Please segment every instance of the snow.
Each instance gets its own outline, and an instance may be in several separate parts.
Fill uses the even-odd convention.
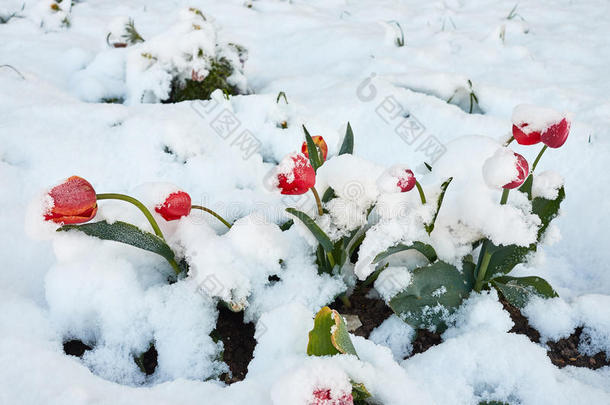
[[[532,195],[535,197],[540,197],[553,200],[557,198],[559,189],[564,185],[564,179],[559,173],[548,170],[543,172],[539,173],[534,176],[532,187]]]
[[[405,267],[388,267],[380,273],[374,285],[376,290],[377,290],[383,299],[387,302],[394,296],[408,287],[411,281],[411,272]]]
[[[505,185],[517,179],[519,174],[517,167],[517,158],[512,150],[508,148],[499,148],[491,157],[486,160],[482,168],[485,181],[488,186],[492,188],[501,188]]]
[[[520,128],[526,133],[537,132],[542,133],[552,125],[561,121],[566,115],[552,109],[533,105],[523,104],[519,104],[514,108],[512,116],[512,123]]]
[[[545,342],[567,336],[583,326],[581,350],[588,353],[610,350],[607,193],[610,116],[606,20],[598,18],[610,12],[606,1],[520,3],[516,11],[522,17],[506,18],[515,2],[434,2],[252,1],[249,9],[242,0],[175,2],[148,1],[62,2],[55,13],[49,0],[26,2],[6,0],[0,4],[0,18],[17,13],[9,22],[0,24],[0,252],[0,365],[0,404],[180,404],[306,403],[306,393],[327,381],[339,392],[346,390],[349,379],[363,383],[380,404],[471,404],[490,399],[525,404],[609,403],[609,369],[555,368],[545,354]],[[371,260],[388,247],[417,240],[432,244],[441,259],[457,265],[478,238],[490,237],[494,243],[527,245],[535,240],[539,224],[526,197],[513,189],[506,205],[499,205],[501,190],[487,187],[481,166],[510,136],[513,107],[524,103],[554,110],[517,109],[517,120],[542,129],[566,111],[573,112],[571,132],[565,146],[545,153],[534,176],[533,195],[551,198],[564,183],[567,195],[559,216],[546,233],[544,245],[513,276],[540,275],[558,291],[560,298],[534,301],[523,311],[542,337],[540,345],[508,332],[512,324],[493,293],[474,294],[456,314],[441,344],[406,360],[414,331],[393,315],[367,339],[351,336],[359,356],[307,357],[307,336],[317,311],[348,289],[347,275],[317,275],[312,234],[298,223],[284,233],[276,226],[287,221],[286,206],[316,212],[311,194],[286,197],[265,188],[264,178],[288,154],[301,149],[304,123],[312,135],[323,135],[329,146],[329,160],[318,170],[316,187],[321,194],[330,185],[338,196],[318,223],[335,238],[366,223],[366,210],[377,201],[356,266],[345,270],[363,280],[375,270]],[[167,285],[168,263],[152,253],[74,233],[55,233],[57,225],[39,220],[49,204],[45,191],[70,174],[88,179],[98,193],[115,192],[137,196],[152,210],[166,192],[179,188],[235,225],[230,229],[202,211],[168,224],[153,211],[170,246],[191,263],[190,274],[175,284]],[[218,360],[222,347],[209,336],[215,325],[219,300],[244,309],[246,321],[255,322],[257,346],[245,380],[228,386],[214,379],[227,368]],[[227,55],[238,68],[231,81],[249,95],[226,98],[217,90],[210,102],[152,103],[166,97],[171,77],[191,78],[194,69],[203,75],[208,65],[191,57],[199,46],[212,56]],[[422,206],[417,192],[391,193],[377,185],[378,177],[392,165],[409,165],[424,189],[429,203]],[[150,232],[150,225],[138,210],[123,201],[100,201],[96,220],[128,221]],[[403,277],[397,289],[406,286],[410,271],[427,263],[420,253],[405,252],[386,259],[390,266],[377,281],[376,287],[393,274]],[[160,361],[154,375],[145,377],[131,360],[154,340]],[[146,42],[122,48],[110,47],[130,17]],[[453,177],[431,236],[421,226],[431,218],[441,182]],[[61,344],[74,337],[96,345],[81,359],[65,355]],[[355,135],[354,156],[337,155],[349,120]],[[540,148],[510,144],[531,163]],[[249,50],[245,65],[228,46],[231,41]],[[216,126],[221,111],[236,125],[227,129]],[[241,143],[244,130],[255,136],[252,149]],[[396,47],[397,25],[404,30],[405,46]],[[473,91],[478,99],[474,114],[467,114]],[[99,103],[104,99],[125,98],[126,104]],[[201,9],[207,21],[188,11],[189,6]],[[288,104],[275,98],[286,91]],[[156,55],[154,63],[141,53]]]

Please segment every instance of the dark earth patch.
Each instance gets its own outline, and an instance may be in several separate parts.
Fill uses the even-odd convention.
[[[251,323],[244,323],[244,312],[233,312],[223,305],[219,305],[219,314],[216,329],[216,334],[224,344],[223,361],[229,366],[230,374],[225,374],[221,376],[222,380],[229,384],[243,380],[247,373],[249,363],[253,357],[253,353],[256,342],[254,338],[255,325]]]

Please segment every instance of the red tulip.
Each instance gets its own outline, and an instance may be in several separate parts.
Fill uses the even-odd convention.
[[[155,207],[155,211],[157,212],[167,221],[177,220],[184,216],[190,215],[191,207],[191,197],[185,191],[178,191],[170,194],[163,203]]]
[[[416,183],[416,179],[413,173],[410,169],[406,169],[403,174],[399,178],[397,185],[400,188],[401,192],[407,192],[413,189]]]
[[[309,161],[304,155],[294,153],[284,158],[280,164],[277,173],[278,187],[281,191],[281,194],[290,195],[298,195],[306,193],[311,188],[315,185],[315,172]]]
[[[89,182],[82,178],[77,176],[72,176],[50,190],[48,194],[53,201],[53,205],[44,216],[44,220],[50,220],[57,223],[70,224],[84,223],[92,219],[95,215],[97,211],[97,203],[95,190]]]
[[[325,141],[322,136],[313,136],[312,139],[314,143],[321,152],[322,154],[322,162],[326,161],[328,151],[328,147]],[[307,157],[309,157],[308,151],[307,142],[303,142],[302,147],[302,153]]]
[[[518,187],[524,182],[527,177],[529,173],[529,166],[527,160],[521,155],[517,153],[514,153],[516,160],[516,168],[518,172],[517,178],[511,182],[503,186],[504,189],[513,189]]]
[[[554,148],[558,148],[562,146],[565,142],[569,134],[571,122],[564,118],[560,122],[552,125],[544,131],[541,135],[541,141],[549,147]]]
[[[314,391],[312,400],[309,401],[309,405],[353,405],[353,397],[351,393],[346,393],[338,398],[332,399],[330,389],[319,389]]]
[[[521,123],[519,124],[513,124],[512,131],[514,139],[521,145],[533,145],[541,142],[541,135],[540,131],[528,131],[529,123]]]

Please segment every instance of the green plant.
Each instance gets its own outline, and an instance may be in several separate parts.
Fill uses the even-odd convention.
[[[236,95],[240,93],[237,87],[229,83],[227,79],[233,74],[233,68],[230,62],[224,57],[220,57],[211,60],[209,73],[201,80],[186,79],[182,80],[176,77],[172,80],[170,96],[164,103],[174,103],[188,100],[205,99],[209,99],[212,92],[220,88],[225,94]]]

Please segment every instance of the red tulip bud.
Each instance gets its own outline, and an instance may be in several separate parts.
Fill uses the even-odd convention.
[[[44,220],[50,220],[57,223],[70,224],[84,223],[92,219],[95,215],[97,211],[97,203],[95,191],[90,183],[81,177],[76,176],[72,176],[50,190],[48,194],[53,201],[53,205],[44,216]]]
[[[309,401],[309,405],[353,405],[353,398],[351,393],[344,393],[338,398],[333,399],[331,396],[331,389],[319,389],[313,392],[313,398]]]
[[[521,145],[533,145],[539,143],[541,140],[541,136],[540,131],[532,131],[528,132],[529,123],[522,123],[518,126],[513,123],[512,131],[514,139]]]
[[[413,189],[416,183],[416,179],[413,173],[410,169],[406,169],[398,180],[397,185],[400,188],[401,192],[407,192]]]
[[[514,108],[512,116],[512,121],[513,125],[512,130],[514,139],[521,145],[532,145],[541,142],[552,148],[558,148],[564,144],[568,136],[570,127],[570,123],[566,115],[557,111],[532,105],[522,104]]]
[[[305,193],[315,185],[315,172],[309,161],[304,155],[295,153],[284,158],[277,169],[277,187],[281,190],[281,194],[290,195],[299,195]]]
[[[554,148],[558,148],[562,146],[565,142],[569,134],[570,128],[571,123],[565,117],[560,122],[552,125],[544,131],[541,135],[541,139],[543,143],[549,147]]]
[[[489,187],[496,188],[512,189],[520,186],[525,180],[529,173],[529,167],[528,163],[524,157],[508,148],[504,147],[498,149],[491,157],[486,160],[483,166],[483,176],[485,181]]]
[[[529,166],[527,160],[521,155],[517,153],[514,153],[515,157],[516,157],[516,161],[515,165],[518,173],[517,178],[511,182],[503,186],[504,189],[513,189],[519,187],[524,182],[527,177],[529,173]]]
[[[328,147],[325,141],[322,136],[313,136],[312,139],[314,143],[321,152],[322,154],[322,162],[326,161],[328,151]],[[309,157],[308,151],[307,142],[303,142],[302,147],[302,153],[307,157]]]
[[[170,194],[163,203],[155,207],[155,211],[157,212],[167,221],[177,220],[184,216],[190,215],[191,207],[191,197],[185,191],[178,191]]]

